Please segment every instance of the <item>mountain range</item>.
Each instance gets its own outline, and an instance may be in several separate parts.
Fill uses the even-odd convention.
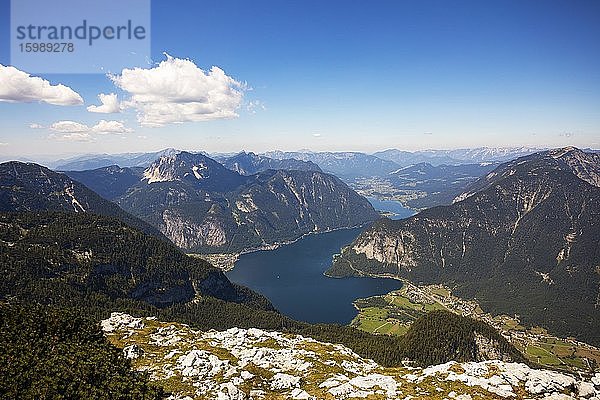
[[[251,175],[271,169],[276,170],[291,170],[314,171],[322,172],[321,168],[312,161],[304,161],[292,158],[286,159],[277,159],[255,154],[255,153],[243,151],[233,156],[217,157],[214,158],[227,168],[236,172],[242,175]]]
[[[461,149],[445,150],[423,150],[411,152],[394,149],[390,149],[375,153],[373,155],[386,160],[392,161],[402,166],[423,163],[428,163],[435,166],[442,165],[453,165],[483,163],[496,163],[508,161],[537,152],[546,150],[547,149],[524,147],[500,147],[496,148],[484,147],[478,148]]]
[[[77,156],[65,159],[60,159],[50,163],[49,165],[52,169],[60,171],[81,171],[116,165],[123,167],[146,167],[155,160],[161,156],[175,154],[178,150],[168,148],[163,150],[154,152],[120,153],[122,154],[94,154]]]
[[[372,154],[357,152],[314,152],[306,150],[293,152],[272,151],[261,154],[243,151],[235,154],[209,154],[205,152],[198,152],[219,162],[227,168],[244,175],[251,175],[272,169],[289,170],[320,171],[335,175],[362,194],[382,199],[392,199],[400,201],[403,205],[417,210],[438,205],[450,204],[452,199],[471,183],[499,163],[540,150],[526,147],[510,148],[493,148],[483,147],[473,149],[408,151],[395,149],[390,149]],[[50,162],[50,166],[57,170],[68,171],[73,178],[89,181],[86,171],[117,165],[122,168],[144,169],[163,155],[170,156],[180,152],[170,148],[158,152],[86,155]],[[97,186],[97,191],[108,198],[116,198],[107,181],[107,187]],[[127,171],[133,178],[140,171]],[[83,176],[77,176],[75,172],[84,172]],[[121,182],[111,186],[124,186]]]
[[[156,227],[178,246],[188,251],[209,252],[238,252],[249,249],[275,245],[282,242],[294,240],[305,234],[362,225],[378,218],[378,214],[366,199],[358,195],[337,177],[315,170],[278,170],[268,169],[252,175],[243,175],[227,168],[204,154],[182,152],[174,154],[162,156],[143,171],[136,169],[120,168],[112,166],[89,171],[66,172],[72,177],[82,182],[95,191],[106,195],[127,211]]]
[[[280,160],[310,161],[317,165],[326,172],[342,175],[353,176],[360,172],[360,168],[351,168],[358,161],[363,163],[362,168],[366,168],[361,176],[372,176],[384,174],[396,168],[422,163],[428,163],[435,166],[446,165],[473,164],[491,162],[503,162],[544,150],[539,148],[521,147],[481,147],[472,149],[434,150],[421,150],[413,151],[390,149],[370,154],[358,152],[315,152],[307,150],[295,151],[269,151],[262,154],[257,154],[250,152],[240,152],[243,154]],[[50,162],[48,166],[55,170],[65,171],[86,170],[115,165],[123,167],[146,167],[161,156],[175,154],[181,150],[168,148],[160,151],[142,153],[100,154],[90,154],[61,159]],[[217,160],[228,159],[233,159],[239,154],[214,154],[202,153]]]
[[[397,163],[379,158],[375,156],[358,152],[296,152],[269,151],[265,153],[265,156],[276,159],[296,159],[316,163],[324,172],[336,175],[341,179],[347,181],[360,177],[380,176],[384,176],[400,167]]]
[[[335,259],[329,274],[336,276],[360,275],[394,276],[416,282],[448,284],[461,297],[476,299],[485,309],[497,313],[518,314],[525,323],[541,325],[560,335],[571,336],[596,344],[600,344],[600,267],[600,189],[598,185],[600,173],[600,155],[571,148],[565,148],[537,153],[503,164],[476,182],[450,205],[430,208],[408,219],[396,221],[382,219],[365,231]]]

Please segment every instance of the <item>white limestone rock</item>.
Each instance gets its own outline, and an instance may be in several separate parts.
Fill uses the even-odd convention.
[[[144,325],[141,318],[136,318],[124,313],[116,312],[112,312],[110,318],[101,321],[101,329],[105,332],[111,332],[125,330],[127,331],[132,330],[137,330],[142,329]]]
[[[600,373],[596,373],[591,379],[591,381],[596,387],[600,388]]]
[[[388,397],[392,397],[396,396],[397,390],[399,384],[393,377],[379,374],[370,374],[365,376],[358,376],[352,379],[348,382],[352,385],[357,388],[364,389],[371,389],[377,387],[383,389]]]
[[[298,387],[300,383],[301,378],[297,376],[290,375],[283,373],[277,373],[272,377],[270,384],[271,389],[276,390],[289,389]]]
[[[494,394],[507,399],[518,399],[521,388],[525,389],[527,399],[562,400],[576,398],[580,400],[600,400],[600,372],[590,379],[583,381],[567,374],[546,370],[534,369],[524,364],[493,361],[458,363],[454,361],[421,369],[407,366],[391,369],[383,368],[371,360],[362,358],[344,346],[319,342],[305,337],[255,329],[232,328],[224,331],[197,332],[184,325],[162,323],[149,319],[135,318],[125,314],[113,313],[110,318],[102,322],[102,327],[108,337],[115,336],[119,342],[125,344],[124,353],[138,368],[149,372],[151,379],[180,379],[185,387],[192,387],[193,393],[171,395],[171,400],[180,400],[186,397],[237,400],[268,399],[274,396],[302,400],[330,397],[337,399],[377,397],[388,400],[439,397],[451,389],[446,398],[454,400],[469,400],[486,397],[485,393]],[[139,341],[138,333],[145,340]]]
[[[329,388],[328,391],[331,394],[337,399],[356,398],[365,398],[371,393],[368,391],[358,389],[349,383],[347,382],[339,386]]]
[[[182,375],[187,376],[214,376],[220,372],[228,365],[229,361],[220,359],[216,356],[203,350],[195,349],[179,357],[175,368],[181,370]]]
[[[248,380],[253,378],[254,376],[255,375],[245,370],[243,370],[240,374],[241,378],[244,380]]]
[[[596,395],[596,391],[592,382],[579,382],[577,386],[578,392],[579,397],[584,398],[589,398]]]
[[[229,383],[224,383],[220,385],[220,392],[218,392],[217,397],[218,400],[245,400],[246,398],[245,393],[238,389],[238,388],[233,382],[227,382]]]

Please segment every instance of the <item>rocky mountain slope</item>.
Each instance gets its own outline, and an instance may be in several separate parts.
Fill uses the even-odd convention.
[[[251,176],[245,176],[226,168],[214,160],[204,155],[183,152],[170,156],[164,156],[145,169],[140,179],[115,200],[121,207],[156,227],[177,245],[185,250],[203,252],[239,252],[246,249],[258,248],[296,239],[304,234],[360,225],[375,220],[378,215],[367,200],[360,196],[334,176],[317,171],[268,170]],[[95,191],[106,193],[105,183],[115,174],[109,169],[89,171],[88,177],[80,177]],[[109,177],[97,178],[97,171]],[[118,174],[124,178],[128,174]]]
[[[45,167],[32,163],[24,163],[13,161],[0,164],[0,212],[51,211],[60,211],[78,213],[90,213],[117,218],[131,226],[158,237],[164,238],[158,229],[126,212],[115,204],[103,198],[87,187],[64,174],[55,172]]]
[[[362,358],[342,345],[317,341],[309,337],[262,330],[233,328],[225,331],[196,331],[185,325],[160,322],[153,318],[135,318],[126,314],[115,313],[101,323],[102,328],[111,342],[121,348],[137,369],[148,372],[151,379],[173,393],[173,398],[202,399],[337,399],[360,398],[383,399],[447,399],[466,400],[478,398],[493,399],[513,398],[546,399],[558,399],[593,398],[600,395],[600,373],[588,380],[582,380],[552,371],[533,369],[524,364],[493,361],[460,363],[452,362],[423,368],[409,367],[385,368],[370,360]]]
[[[227,168],[237,172],[242,175],[251,175],[271,169],[276,170],[292,170],[315,171],[322,172],[321,168],[316,164],[310,161],[305,161],[294,159],[275,159],[249,152],[242,151],[234,156],[214,158]]]
[[[476,298],[484,308],[495,313],[519,314],[525,323],[541,325],[562,336],[573,336],[596,345],[600,343],[600,252],[600,188],[591,184],[596,182],[600,166],[596,155],[569,148],[536,154],[502,165],[474,185],[475,190],[464,195],[462,200],[450,206],[428,209],[408,219],[399,221],[382,220],[363,233],[335,259],[330,273],[337,276],[354,275],[382,275],[406,278],[414,282],[443,283],[453,287],[456,294],[468,298]]]

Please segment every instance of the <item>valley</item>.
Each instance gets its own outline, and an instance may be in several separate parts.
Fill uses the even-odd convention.
[[[484,162],[476,164],[444,165],[434,165],[424,162],[419,164],[404,166],[385,174],[374,176],[362,176],[346,182],[362,195],[373,197],[383,200],[392,200],[399,201],[403,206],[417,210],[421,210],[440,205],[448,205],[452,203],[455,197],[465,190],[468,186],[498,166],[497,162]]]

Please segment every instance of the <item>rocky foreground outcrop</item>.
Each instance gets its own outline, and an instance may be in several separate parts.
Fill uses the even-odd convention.
[[[148,372],[153,380],[160,381],[172,394],[171,399],[218,399],[222,400],[263,399],[348,399],[352,398],[397,399],[600,399],[600,372],[587,381],[553,371],[533,369],[523,364],[494,361],[463,363],[454,362],[422,368],[403,367],[395,368],[383,368],[371,360],[363,359],[344,346],[320,342],[303,336],[253,329],[234,328],[224,331],[196,331],[185,325],[159,322],[152,318],[135,318],[127,314],[113,313],[110,318],[101,322],[102,328],[111,342],[121,347],[136,369]]]

